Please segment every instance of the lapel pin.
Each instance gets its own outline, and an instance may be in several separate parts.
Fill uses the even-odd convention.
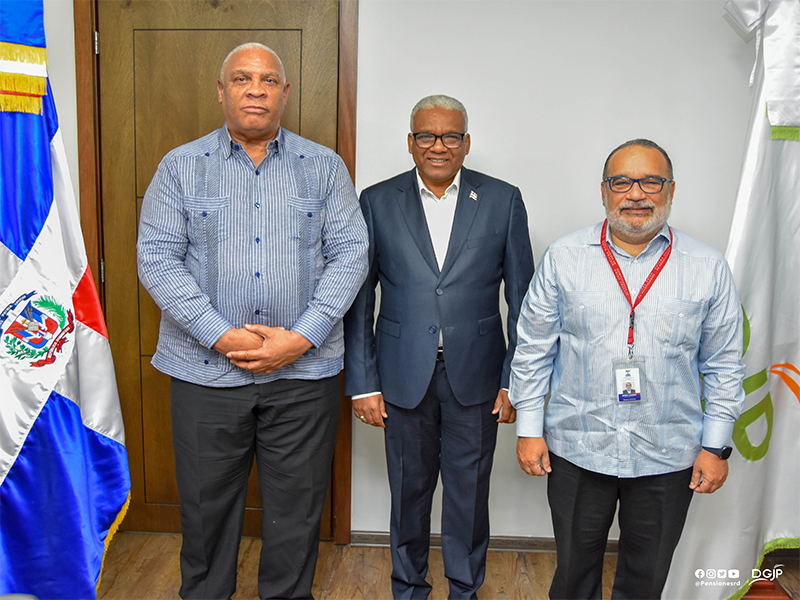
[[[476,201],[478,200],[478,196],[476,192],[474,190],[470,192],[469,197],[471,199]]]

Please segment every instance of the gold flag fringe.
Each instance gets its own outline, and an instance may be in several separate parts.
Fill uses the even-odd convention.
[[[42,65],[47,65],[47,60],[46,49],[33,46],[29,46],[4,42],[0,42],[0,60],[5,60]]]
[[[131,498],[130,491],[125,503],[118,514],[114,522],[110,528],[105,540],[105,547],[100,572],[97,579],[96,592],[99,591],[101,582],[103,569],[105,565],[105,561],[110,543],[114,535],[117,533],[118,529],[126,514],[130,503]]]
[[[31,75],[0,72],[0,93],[7,92],[17,92],[25,94],[34,94],[40,96],[46,95],[47,85],[47,81],[45,77],[39,77]]]
[[[34,114],[42,114],[42,100],[41,96],[27,96],[4,94],[0,93],[0,112],[18,112]]]

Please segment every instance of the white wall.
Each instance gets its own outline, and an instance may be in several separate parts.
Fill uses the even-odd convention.
[[[651,1],[359,0],[357,190],[414,166],[406,146],[409,112],[419,97],[440,92],[460,98],[469,112],[472,149],[464,165],[519,185],[528,210],[531,236],[537,263],[547,245],[562,235],[604,218],[599,189],[603,161],[611,149],[630,138],[647,137],[661,144],[673,158],[677,187],[670,224],[724,251],[729,230],[752,97],[747,81],[754,58],[753,42],[743,38],[724,16],[723,1]],[[545,480],[526,476],[516,464],[514,426],[501,426],[495,459],[490,502],[492,535],[551,537],[552,531],[545,493]],[[356,531],[389,531],[389,499],[382,431],[354,423],[352,528]],[[434,531],[439,531],[439,500],[434,504]]]
[[[77,203],[79,186],[78,173],[77,112],[73,4],[72,0],[44,0],[44,16],[48,61],[48,71],[52,90],[59,118],[59,123],[65,147],[70,174]]]
[[[671,224],[725,251],[752,98],[747,82],[754,57],[753,41],[743,38],[724,16],[723,0],[661,1],[359,0],[357,183],[358,190],[414,166],[405,144],[410,109],[421,96],[442,92],[460,98],[469,111],[472,151],[465,165],[518,184],[526,201],[536,260],[554,238],[603,218],[599,190],[602,162],[614,146],[633,137],[649,137],[664,146],[674,159],[677,187]],[[490,501],[494,536],[552,536],[543,480],[526,477],[516,465],[514,427],[503,426],[498,441]],[[71,0],[44,0],[50,76],[73,180],[78,187],[73,17]],[[382,433],[359,423],[354,425],[352,529],[356,531],[389,531],[389,501]],[[434,506],[434,530],[439,531],[439,502]]]

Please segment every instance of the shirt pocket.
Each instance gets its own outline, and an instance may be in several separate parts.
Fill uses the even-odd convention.
[[[291,236],[299,242],[300,247],[309,248],[316,248],[321,240],[321,234],[324,221],[326,203],[324,199],[320,199],[289,197],[288,201],[291,217]]]
[[[188,233],[190,241],[194,243],[201,243],[210,236],[217,237],[221,234],[222,216],[224,210],[230,207],[231,197],[213,197],[205,198],[188,196],[184,198],[183,204],[188,223]]]
[[[563,296],[562,325],[562,331],[579,339],[594,340],[604,337],[610,329],[610,324],[606,310],[606,292],[564,291]]]
[[[667,297],[659,297],[656,319],[656,330],[660,341],[666,349],[667,353],[677,352],[681,353],[690,348],[696,348],[699,344],[701,335],[704,304],[701,302],[685,300]]]
[[[186,266],[193,275],[204,292],[214,297],[217,284],[216,277],[216,265],[218,264],[220,248],[226,244],[229,234],[226,230],[226,222],[231,204],[231,197],[184,197],[184,210],[187,220],[187,236],[189,244],[186,255],[185,262]]]

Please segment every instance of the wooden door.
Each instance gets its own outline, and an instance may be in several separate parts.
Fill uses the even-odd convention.
[[[149,365],[156,346],[160,311],[137,280],[135,246],[141,200],[162,156],[171,149],[220,127],[224,121],[217,99],[216,85],[221,61],[232,47],[251,40],[271,46],[282,58],[292,89],[281,124],[288,129],[332,148],[337,149],[339,3],[335,0],[106,0],[98,3],[100,108],[101,194],[106,316],[121,397],[132,476],[132,501],[122,528],[146,531],[180,532],[177,489],[174,474],[168,377]],[[260,535],[261,510],[255,474],[251,473],[244,529],[245,535]],[[322,539],[332,538],[331,493],[323,522]],[[349,488],[346,530],[349,537]],[[337,456],[336,461],[350,460],[349,449],[346,456]],[[349,430],[350,419],[343,424]]]

